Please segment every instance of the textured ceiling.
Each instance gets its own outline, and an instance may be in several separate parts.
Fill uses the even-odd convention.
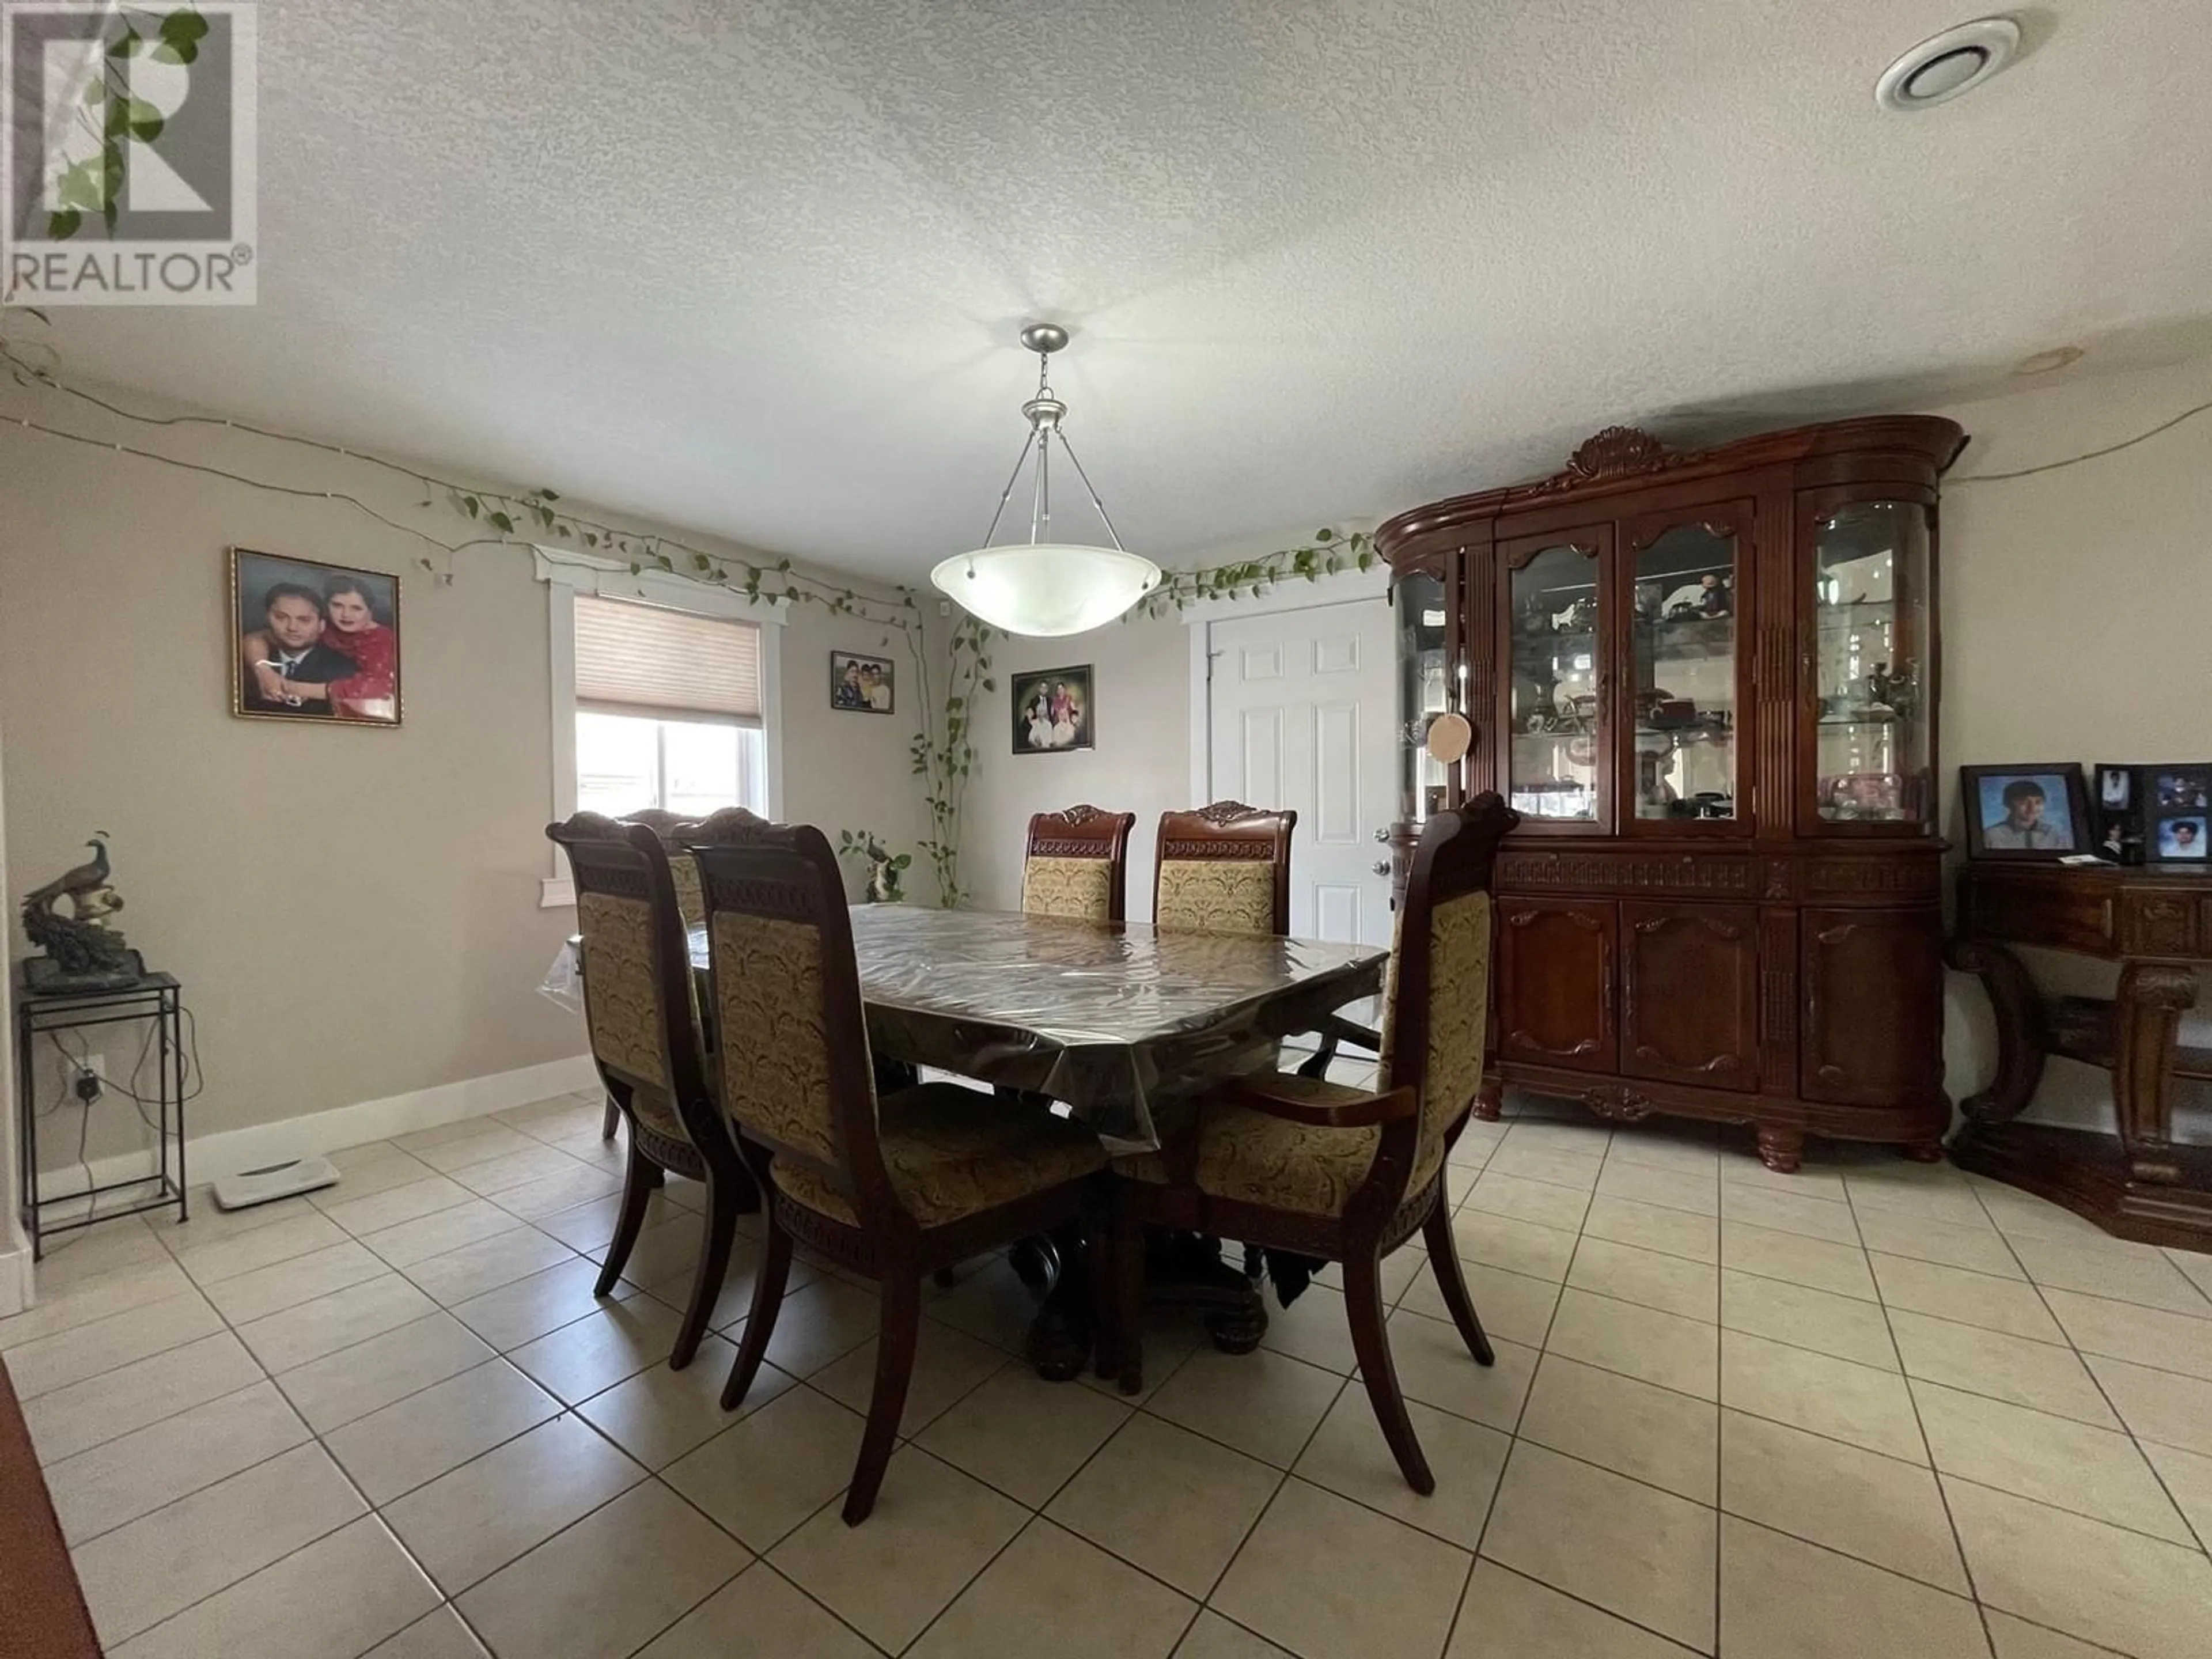
[[[1056,380],[1082,455],[1129,544],[1164,558],[1551,469],[1588,430],[1624,416],[1709,423],[1991,386],[2017,358],[2062,342],[2093,347],[2076,375],[2180,337],[2212,313],[2212,40],[2204,0],[2068,0],[2022,13],[2032,50],[1986,88],[1916,118],[1878,114],[1869,88],[1892,56],[1973,12],[1971,0],[262,0],[261,304],[251,311],[75,312],[57,319],[66,369],[335,438],[565,491],[854,570],[911,580],[979,536],[1018,446],[1034,365],[1012,342],[1024,319],[1061,319],[1077,335]]]

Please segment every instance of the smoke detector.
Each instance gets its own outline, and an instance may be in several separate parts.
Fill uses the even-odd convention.
[[[1875,90],[1875,102],[1883,109],[1905,112],[1918,111],[1955,99],[2002,71],[2017,52],[2021,39],[2020,27],[2010,17],[1991,16],[1961,24],[1920,43],[1893,63],[1881,75]]]

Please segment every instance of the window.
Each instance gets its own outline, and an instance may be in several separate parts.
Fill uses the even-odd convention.
[[[579,708],[577,718],[577,805],[617,817],[645,807],[655,807],[699,817],[733,804],[765,812],[765,739],[760,728],[717,721],[684,721],[605,713]]]
[[[760,629],[754,623],[690,614],[639,603],[579,594],[574,600],[576,805],[616,817],[651,806],[696,817],[734,805],[766,813],[768,795]]]
[[[774,819],[782,807],[782,742],[775,689],[781,682],[781,637],[791,601],[761,598],[567,549],[534,549],[537,577],[548,589],[551,819],[562,821],[580,808],[621,815],[655,805],[684,813],[707,812],[734,803]],[[567,860],[550,843],[539,902],[545,908],[574,905]]]

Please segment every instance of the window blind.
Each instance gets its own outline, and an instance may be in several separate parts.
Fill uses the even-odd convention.
[[[714,718],[757,723],[763,713],[759,627],[755,623],[706,617],[640,604],[578,594],[574,605],[577,706],[605,712],[678,719]]]

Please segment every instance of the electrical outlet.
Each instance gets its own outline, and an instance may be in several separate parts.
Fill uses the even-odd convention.
[[[62,1055],[58,1060],[62,1085],[77,1098],[88,1104],[103,1095],[109,1081],[104,1054],[94,1052],[87,1055],[81,1063],[75,1055]]]

